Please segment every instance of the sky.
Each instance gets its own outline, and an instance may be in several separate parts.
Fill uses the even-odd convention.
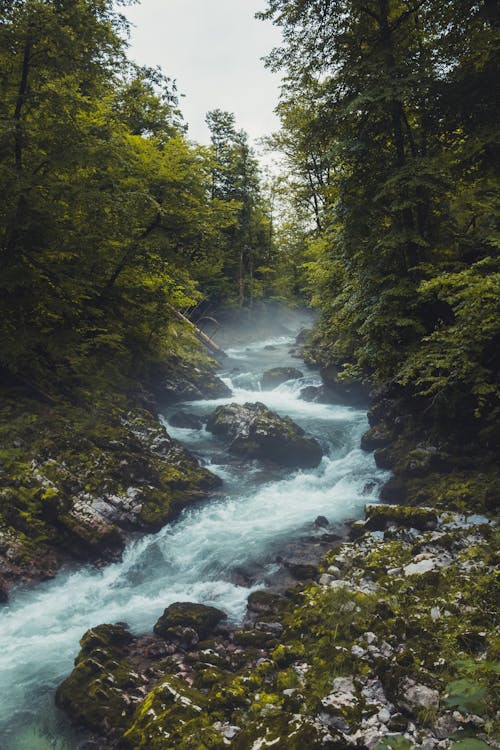
[[[266,9],[266,0],[141,0],[140,4],[121,9],[132,24],[129,57],[140,64],[152,66],[160,65],[165,74],[176,81],[179,93],[184,94],[180,101],[180,108],[189,126],[188,138],[204,144],[209,144],[209,133],[203,119],[209,110],[218,108],[235,113],[237,127],[246,130],[254,146],[257,139],[278,130],[279,122],[273,111],[278,102],[280,81],[278,76],[265,69],[261,58],[281,42],[280,32],[268,21],[259,21],[254,18],[255,12]]]

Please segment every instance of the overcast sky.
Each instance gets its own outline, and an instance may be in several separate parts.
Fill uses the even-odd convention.
[[[199,143],[209,143],[209,135],[203,120],[207,111],[217,108],[233,112],[238,126],[248,132],[252,140],[277,130],[279,122],[273,112],[278,100],[280,78],[265,69],[261,58],[280,42],[280,32],[269,22],[256,21],[254,13],[267,7],[265,0],[141,0],[140,4],[125,9],[125,14],[132,23],[130,57],[138,63],[152,66],[160,65],[166,75],[176,80],[179,92],[185,95],[180,101],[180,107],[189,126],[188,136]]]

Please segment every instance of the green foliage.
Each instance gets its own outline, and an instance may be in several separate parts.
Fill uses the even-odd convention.
[[[452,743],[449,750],[487,750],[493,747],[482,740],[475,738],[470,738],[465,738]]]
[[[446,687],[446,693],[445,700],[447,704],[453,707],[457,707],[462,713],[473,713],[481,715],[484,709],[484,699],[487,689],[471,679],[461,679],[449,683]]]
[[[411,741],[402,735],[398,735],[385,739],[380,742],[375,746],[375,750],[411,750],[414,746]]]
[[[316,362],[343,365],[352,376],[399,383],[421,399],[427,413],[439,424],[460,418],[481,440],[492,445],[497,438],[493,426],[498,418],[499,287],[498,274],[498,178],[493,155],[498,136],[493,84],[496,66],[495,15],[490,3],[424,1],[407,7],[396,0],[315,0],[311,2],[268,0],[268,9],[259,16],[273,20],[282,30],[284,43],[269,56],[267,65],[286,74],[279,111],[283,128],[272,141],[285,155],[290,196],[302,226],[301,250],[310,298],[323,312],[314,347]]]

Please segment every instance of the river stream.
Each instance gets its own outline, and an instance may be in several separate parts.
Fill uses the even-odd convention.
[[[181,407],[191,413],[208,414],[220,403],[261,401],[282,415],[288,415],[319,440],[327,453],[316,470],[293,471],[271,467],[230,457],[221,442],[206,431],[170,427],[168,419],[180,406],[168,410],[161,416],[170,434],[181,441],[224,481],[221,491],[210,500],[185,510],[178,519],[154,535],[138,536],[130,542],[120,562],[98,570],[89,565],[60,572],[55,579],[16,592],[0,612],[0,750],[77,750],[84,746],[84,737],[75,733],[54,706],[54,689],[71,670],[80,637],[88,628],[104,622],[126,622],[135,633],[149,632],[164,608],[174,601],[198,601],[224,609],[234,622],[243,619],[249,590],[266,585],[277,572],[276,557],[296,541],[314,536],[314,518],[325,515],[333,528],[345,521],[362,515],[364,503],[376,501],[384,474],[375,467],[373,456],[359,449],[360,436],[367,428],[366,412],[341,405],[322,405],[301,400],[298,393],[307,385],[320,385],[319,377],[288,353],[295,331],[280,336],[228,347],[221,375],[233,392],[232,398],[190,403]],[[261,373],[274,366],[290,366],[301,368],[305,377],[285,383],[270,391],[260,392]]]

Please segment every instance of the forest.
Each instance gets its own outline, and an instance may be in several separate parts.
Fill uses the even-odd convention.
[[[160,404],[168,389],[210,399],[228,396],[216,374],[220,364],[209,357],[186,319],[203,327],[203,315],[256,327],[262,311],[317,310],[317,320],[301,353],[327,386],[347,394],[358,386],[368,393],[370,428],[360,445],[374,452],[378,468],[392,472],[380,494],[383,501],[484,515],[489,525],[498,505],[500,416],[500,267],[498,219],[498,6],[489,0],[268,0],[258,18],[281,29],[283,44],[269,53],[264,64],[282,78],[279,131],[266,137],[266,148],[281,154],[281,173],[264,172],[248,137],[232,113],[215,108],[205,115],[212,144],[205,146],[190,140],[172,71],[141,66],[128,59],[128,23],[119,4],[109,0],[0,0],[0,601],[17,585],[52,578],[69,558],[100,563],[118,561],[130,530],[157,531],[187,503],[183,493],[209,494],[219,481],[190,455],[170,446],[166,467],[157,453],[159,423],[151,392]],[[494,585],[478,577],[486,620],[470,619],[459,639],[476,638],[460,667],[445,674],[443,685],[457,683],[455,707],[484,718],[471,729],[475,743],[453,745],[466,750],[490,746],[495,707],[488,703],[498,653],[492,645],[481,667],[471,666],[489,629]],[[147,734],[147,707],[157,706],[158,693],[114,736],[101,748],[216,748],[228,746],[210,726],[243,715],[245,679],[230,684],[206,723],[177,711],[168,720],[190,723],[207,738],[200,744],[181,734],[171,746]],[[340,603],[320,599],[315,622],[297,593],[286,623],[291,632],[314,633],[311,693],[319,702],[328,661],[320,625]],[[302,713],[291,693],[267,725],[254,699],[249,728],[229,746],[249,750],[261,736],[278,743],[285,715]],[[149,477],[138,516],[95,518],[95,497],[117,496],[142,473]],[[297,690],[291,675],[293,658],[308,659],[308,641],[274,645],[280,690]],[[343,726],[329,723],[332,740],[319,739],[307,721],[299,730],[298,748],[349,748],[336,734]],[[358,595],[356,615],[366,630],[381,611]],[[268,673],[252,664],[250,685],[275,695]],[[493,565],[491,526],[476,549],[485,566]],[[384,748],[446,747],[420,744],[416,735]],[[392,618],[401,619],[393,601],[410,596],[405,587],[391,593]],[[416,645],[406,661],[428,668]],[[102,735],[102,719],[83,720]],[[364,552],[376,571],[376,549]],[[209,673],[194,686],[210,689]],[[103,630],[101,648],[115,647]],[[338,625],[350,650],[347,623]],[[379,529],[374,510],[366,528]],[[334,674],[345,675],[337,653]],[[433,676],[427,688],[444,692]],[[361,747],[380,747],[362,736]],[[346,708],[341,721],[356,722]],[[289,738],[277,749],[294,750]],[[459,578],[446,584],[456,593]]]

